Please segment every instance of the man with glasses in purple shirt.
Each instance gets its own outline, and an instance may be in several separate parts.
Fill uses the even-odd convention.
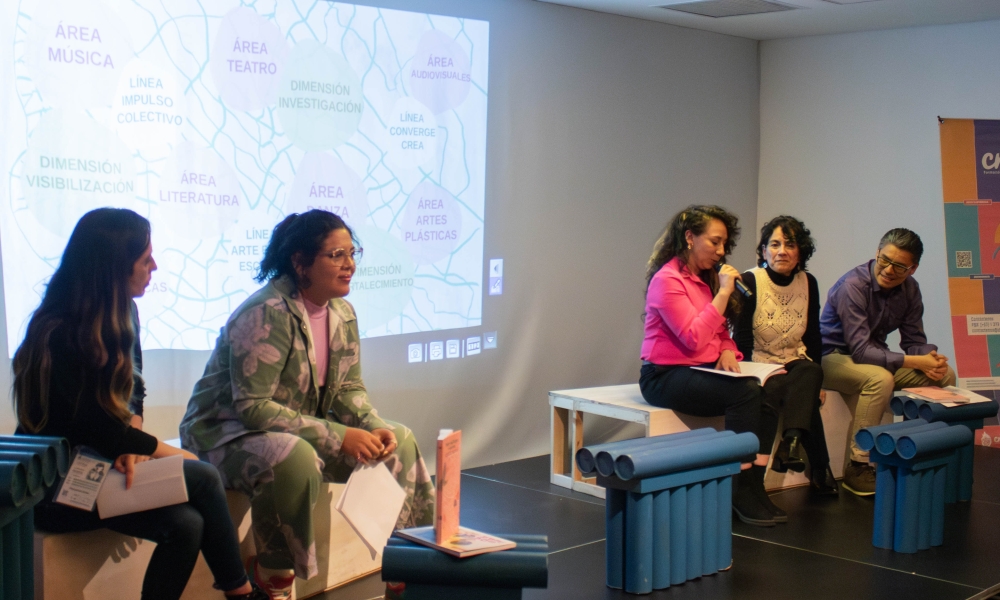
[[[889,231],[881,239],[875,259],[853,269],[840,278],[830,290],[820,319],[823,347],[824,388],[840,392],[848,403],[855,396],[857,401],[848,441],[848,455],[845,461],[843,487],[861,497],[875,494],[875,470],[869,463],[868,453],[860,450],[853,439],[859,429],[879,424],[895,390],[907,387],[954,385],[955,374],[948,364],[948,358],[937,353],[937,347],[927,342],[922,322],[923,306],[919,286],[913,277],[924,249],[918,234],[907,229],[897,228]],[[886,343],[887,335],[899,329],[901,352],[891,351]]]

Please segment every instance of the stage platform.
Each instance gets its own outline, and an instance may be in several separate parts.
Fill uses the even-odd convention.
[[[770,528],[751,527],[734,520],[733,569],[644,596],[653,599],[742,599],[753,600],[832,599],[871,600],[908,599],[958,600],[994,598],[1000,583],[1000,449],[976,448],[973,501],[946,506],[944,546],[912,554],[900,554],[872,547],[873,498],[860,498],[844,491],[836,498],[813,498],[805,487],[773,493],[771,498],[789,513],[789,523]],[[549,459],[548,455],[465,470],[462,479],[462,525],[492,533],[532,533],[549,535],[549,589],[525,589],[524,600],[593,600],[639,598],[605,586],[604,547],[604,500],[549,484]],[[373,598],[380,584],[375,576],[319,597],[325,600],[348,600]]]

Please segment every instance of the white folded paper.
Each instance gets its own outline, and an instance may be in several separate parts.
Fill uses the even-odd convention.
[[[102,519],[187,502],[188,498],[183,471],[183,456],[177,455],[135,464],[132,488],[127,491],[125,487],[126,480],[125,475],[113,469],[109,472],[97,498],[98,513]]]
[[[363,463],[358,465],[350,477],[340,498],[336,504],[336,508],[364,542],[369,549],[373,558],[384,549],[397,521],[405,499],[405,492],[383,463],[367,464]]]

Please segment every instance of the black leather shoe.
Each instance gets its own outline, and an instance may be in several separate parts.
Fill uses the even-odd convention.
[[[802,449],[799,437],[783,438],[776,449],[772,462],[772,470],[783,474],[789,470],[800,473],[805,472],[805,461],[802,455]]]
[[[810,481],[810,488],[813,493],[817,495],[822,495],[837,496],[839,492],[838,485],[829,465],[823,467],[813,469]]]

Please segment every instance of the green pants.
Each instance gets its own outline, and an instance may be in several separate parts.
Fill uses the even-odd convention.
[[[340,483],[346,482],[356,465],[356,459],[339,453],[323,455],[302,438],[288,433],[263,432],[248,434],[201,455],[219,469],[225,488],[237,490],[247,495],[251,503],[252,530],[260,564],[271,569],[294,569],[297,578],[307,579],[318,574],[312,511],[316,503],[321,481]],[[400,424],[386,421],[396,435],[398,447],[384,462],[407,494],[397,522],[397,528],[432,524],[434,511],[434,487],[412,431]]]

